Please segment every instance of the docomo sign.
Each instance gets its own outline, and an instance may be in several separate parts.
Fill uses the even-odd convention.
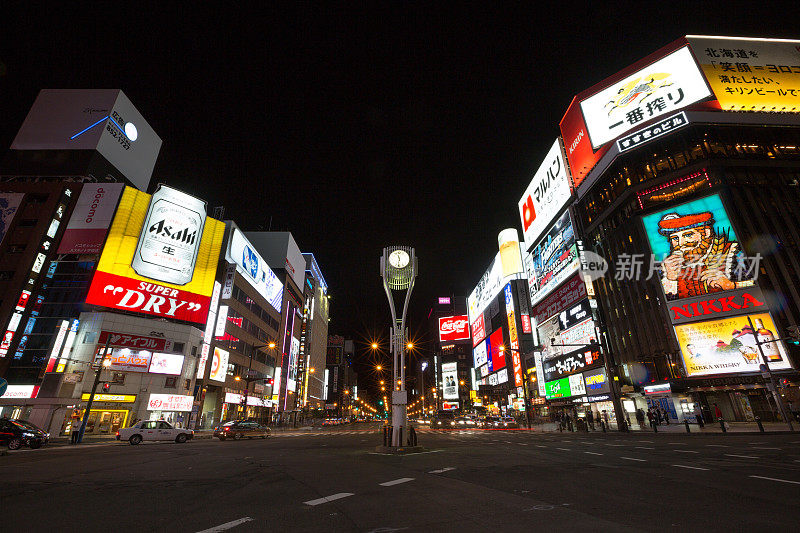
[[[193,396],[183,395],[175,395],[151,393],[148,402],[147,411],[176,411],[187,412],[192,410],[194,398]]]
[[[461,316],[455,316],[439,318],[439,337],[441,342],[470,339],[470,332],[468,316],[465,315]]]
[[[535,243],[562,209],[569,201],[571,194],[570,185],[566,166],[558,138],[551,148],[542,164],[536,172],[527,189],[518,203],[526,249]]]

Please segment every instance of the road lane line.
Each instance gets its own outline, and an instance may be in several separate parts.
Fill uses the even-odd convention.
[[[391,486],[408,482],[414,480],[414,478],[401,478],[397,479],[378,484],[384,486]]]
[[[642,462],[646,462],[646,460],[642,459],[628,457],[622,456],[619,458],[634,461]]]
[[[547,446],[543,445],[535,445],[536,447],[543,448],[547,448]]]
[[[570,449],[562,448],[557,447],[556,449],[564,451],[571,451]]]
[[[307,505],[314,506],[336,500],[354,495],[353,493],[338,493],[333,495],[317,499],[303,502]]]
[[[711,447],[728,447],[727,445],[711,444],[707,444],[704,446]]]
[[[706,468],[689,466],[685,465],[674,464],[670,466],[676,467],[699,470],[707,471],[710,470]]]
[[[675,449],[674,452],[683,453],[692,453],[696,454],[700,452],[696,451],[690,450],[679,450]]]
[[[760,457],[754,456],[743,455],[731,454],[723,454],[723,455],[731,457],[745,458],[752,459],[757,459]]]
[[[197,532],[200,533],[214,533],[224,531],[230,529],[239,525],[254,520],[250,517],[243,517],[243,518],[229,522],[207,529]]]
[[[749,477],[754,478],[769,480],[786,483],[796,484],[800,484],[800,481],[785,480],[783,479],[767,477],[754,475],[750,475]]]
[[[652,450],[656,448],[652,447],[649,447],[637,446],[634,448],[641,449],[645,449]]]
[[[755,447],[754,445],[753,449],[772,450],[781,450],[781,448],[773,447]]]
[[[587,451],[586,451],[583,453],[589,454],[601,456],[603,455],[602,453]]]
[[[616,447],[624,447],[627,445],[621,444],[607,444],[607,446]]]
[[[453,470],[456,468],[454,467],[446,467],[441,469],[429,471],[428,473],[435,474],[437,474]]]

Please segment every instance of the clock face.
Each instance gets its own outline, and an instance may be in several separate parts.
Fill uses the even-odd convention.
[[[392,266],[396,268],[405,268],[409,263],[409,255],[405,251],[401,250],[394,250],[389,256],[389,261]]]

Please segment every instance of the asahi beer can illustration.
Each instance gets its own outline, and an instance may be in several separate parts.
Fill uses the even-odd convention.
[[[206,216],[206,203],[185,193],[160,184],[151,199],[131,266],[141,276],[160,281],[177,285],[184,285],[192,280]]]

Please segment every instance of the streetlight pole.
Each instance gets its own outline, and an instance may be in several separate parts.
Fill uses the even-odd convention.
[[[99,364],[97,366],[95,378],[87,403],[76,443],[80,444],[82,441],[97,388],[100,382],[101,375],[104,368],[110,367],[111,363],[111,359],[108,358],[108,353],[111,336],[109,335],[102,352],[102,357]]]
[[[759,340],[757,332],[749,315],[747,317],[753,336],[756,341],[764,370],[770,382],[769,386],[777,406],[780,411],[781,415],[787,423],[790,431],[795,431],[792,422],[782,398],[778,390],[776,379],[770,368],[762,348],[762,344],[778,342],[780,339],[766,342]]]

